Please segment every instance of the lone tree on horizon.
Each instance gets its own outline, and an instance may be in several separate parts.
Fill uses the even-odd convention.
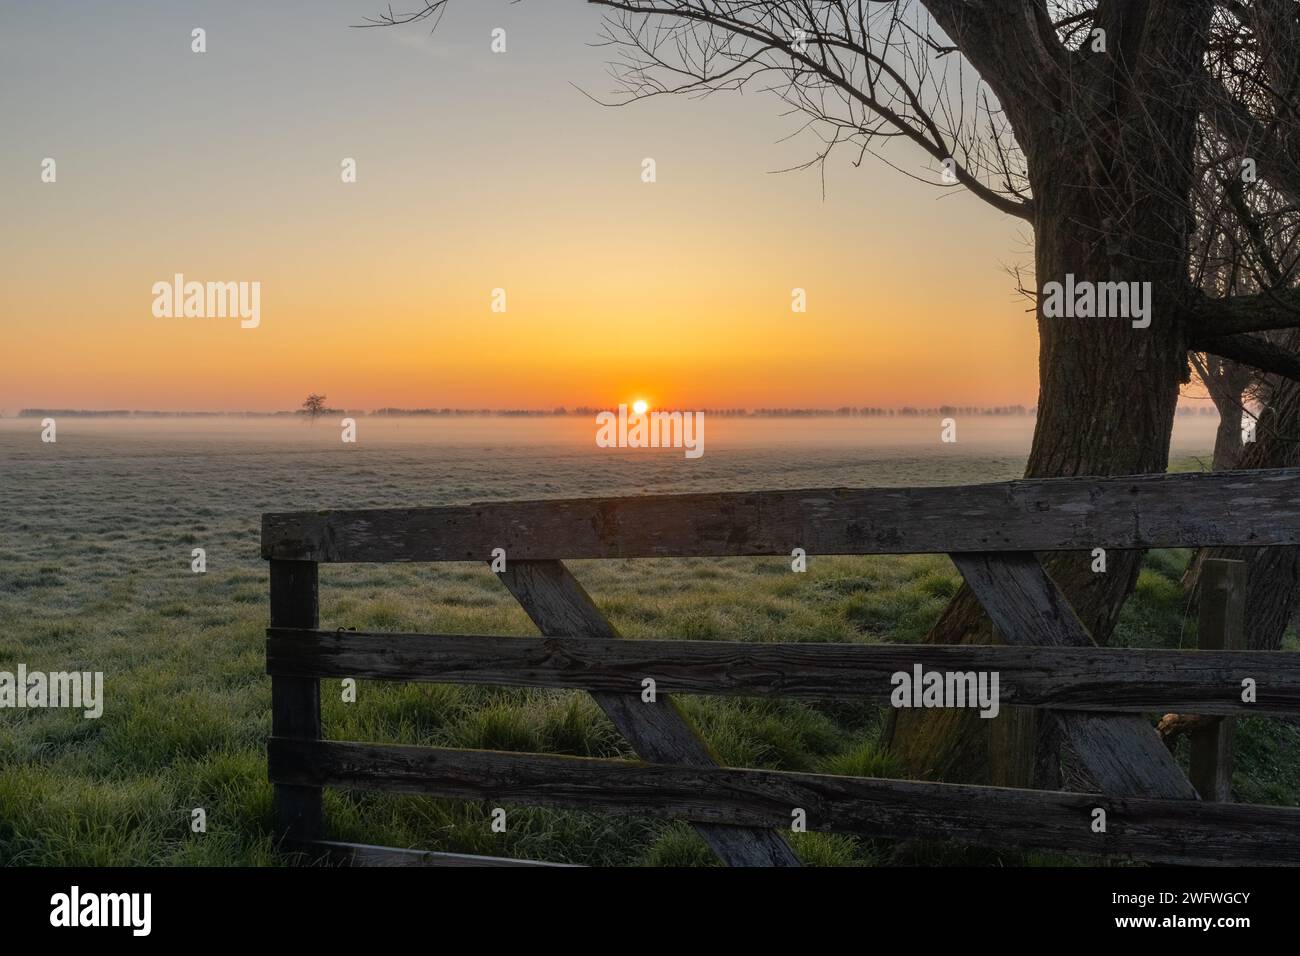
[[[307,416],[310,423],[314,425],[315,419],[325,411],[325,404],[326,396],[319,394],[311,393],[302,404],[302,408]]]
[[[1033,228],[1033,298],[1040,346],[1038,411],[1026,478],[1165,472],[1180,387],[1190,379],[1189,352],[1230,360],[1264,373],[1300,381],[1300,355],[1273,334],[1300,326],[1295,246],[1300,205],[1300,4],[1286,0],[587,0],[608,10],[601,39],[624,102],[653,97],[763,90],[780,99],[817,138],[811,168],[846,148],[854,161],[868,154],[942,189],[959,188]],[[997,736],[966,712],[917,711],[900,716],[892,744],[908,771],[950,779],[987,779],[991,765],[1011,769],[998,783],[1029,785],[1038,730],[1024,722]],[[1087,553],[1054,554],[1043,563],[1098,643],[1106,644],[1141,568],[1141,551],[1109,554],[1107,573],[1093,573]],[[1123,318],[1055,318],[1045,315],[1038,289],[1071,275],[1076,283],[1150,283],[1150,326],[1137,328]],[[1286,257],[1255,282],[1202,283],[1196,237],[1225,228],[1265,256],[1281,247]],[[994,642],[995,629],[964,584],[926,640],[946,644]],[[423,0],[412,13],[378,15],[375,25],[438,21],[449,0]]]

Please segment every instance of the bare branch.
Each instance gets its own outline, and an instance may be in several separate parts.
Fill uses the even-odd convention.
[[[1210,337],[1192,337],[1189,341],[1190,347],[1242,363],[1264,372],[1276,374],[1300,383],[1300,354],[1288,350],[1259,337],[1242,334]]]

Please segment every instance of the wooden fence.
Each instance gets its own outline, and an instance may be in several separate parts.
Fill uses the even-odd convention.
[[[267,648],[274,714],[269,756],[279,836],[291,848],[348,862],[432,865],[545,865],[522,861],[347,844],[326,840],[322,787],[356,788],[690,820],[721,860],[730,865],[798,865],[785,836],[796,808],[805,812],[807,828],[885,838],[935,839],[1177,863],[1300,864],[1300,810],[1210,801],[1224,792],[1231,716],[1300,713],[1300,655],[1274,651],[1098,649],[1034,552],[1184,547],[1300,545],[1300,469],[1184,475],[1036,480],[946,488],[837,489],[499,503],[457,507],[264,514],[261,552],[270,562],[271,616]],[[1003,646],[938,646],[615,640],[620,636],[561,561],[565,559],[790,555],[795,547],[816,554],[948,553],[997,628]],[[675,693],[888,700],[892,673],[926,670],[999,673],[1001,704],[1051,709],[1076,760],[1102,793],[1044,791],[719,767],[710,749],[672,701]],[[325,676],[588,690],[642,760],[627,761],[322,740],[318,681]],[[507,555],[499,577],[542,632],[539,638],[322,631],[318,618],[318,563],[488,561],[497,547]],[[1201,615],[1211,647],[1238,648],[1242,571],[1222,563]],[[1225,717],[1193,739],[1193,767],[1204,801],[1142,713],[1168,710]],[[641,699],[646,677],[656,681],[656,701]],[[1244,681],[1254,681],[1255,700],[1243,700]]]

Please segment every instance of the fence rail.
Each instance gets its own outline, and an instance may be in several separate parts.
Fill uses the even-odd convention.
[[[272,681],[273,729],[268,751],[279,833],[286,846],[338,861],[408,865],[524,865],[532,863],[328,841],[320,797],[324,786],[369,789],[689,819],[716,854],[730,865],[798,865],[782,834],[798,809],[812,828],[891,838],[932,838],[1168,862],[1300,864],[1300,809],[1210,803],[1228,796],[1232,716],[1300,713],[1300,654],[1240,651],[1242,568],[1237,562],[1207,562],[1215,587],[1202,589],[1202,620],[1211,650],[1099,649],[1033,552],[1213,545],[1300,546],[1300,469],[1196,475],[1063,479],[935,489],[848,489],[504,503],[465,507],[264,514],[262,550],[272,569],[267,665]],[[796,547],[810,554],[948,553],[995,625],[1001,646],[920,646],[622,640],[559,558],[788,555]],[[673,701],[676,693],[889,700],[895,674],[916,670],[999,675],[998,705],[1049,709],[1074,755],[1103,793],[1070,793],[723,768]],[[398,746],[322,740],[318,682],[323,676],[588,690],[642,759],[638,762]],[[327,631],[319,627],[317,562],[489,560],[497,548],[506,553],[499,577],[542,632],[541,638]],[[1142,714],[1156,709],[1222,717],[1193,738],[1193,786]],[[655,680],[655,700],[641,697],[646,677]]]
[[[788,643],[756,644],[727,641],[614,641],[598,638],[539,638],[310,630],[272,628],[268,629],[267,672],[273,676],[370,679],[556,688],[641,694],[644,678],[655,679],[657,690],[672,693],[888,701],[895,689],[891,675],[921,667],[923,671],[999,673],[999,703],[1065,710],[1142,713],[1162,708],[1206,715],[1300,714],[1300,655],[1265,652],[1230,652],[1100,648]],[[1258,702],[1246,703],[1240,698],[1243,678],[1257,681]]]
[[[449,561],[488,560],[491,548],[501,547],[518,560],[788,555],[794,546],[813,554],[892,554],[967,551],[1037,551],[1300,544],[1300,469],[1199,474],[1051,479],[936,488],[826,489],[511,502],[455,507],[283,513],[263,516],[262,553],[264,558],[328,562]]]
[[[1139,798],[714,767],[686,767],[617,760],[328,741],[271,740],[270,763],[274,779],[309,786],[330,786],[472,800],[493,799],[518,804],[691,820],[750,827],[789,828],[794,809],[805,810],[808,829],[884,838],[953,840],[985,846],[1046,849],[1100,856],[1126,856],[1165,863],[1300,864],[1300,845],[1295,837],[1300,811],[1250,805]],[[1107,832],[1092,831],[1095,809],[1107,811]]]

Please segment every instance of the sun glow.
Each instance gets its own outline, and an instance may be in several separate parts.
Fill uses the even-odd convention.
[[[648,409],[648,405],[646,401],[642,399],[639,399],[634,402],[632,407],[635,414],[640,415],[644,415]]]

